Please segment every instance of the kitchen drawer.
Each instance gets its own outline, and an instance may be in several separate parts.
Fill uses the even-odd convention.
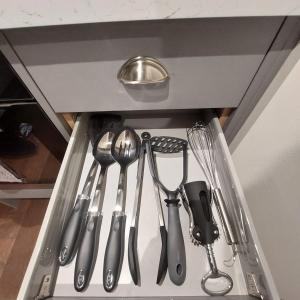
[[[4,32],[10,43],[45,97],[56,112],[126,111],[234,107],[238,106],[265,56],[283,21],[283,17],[255,17],[253,18],[224,18],[169,20],[91,24],[7,30]],[[155,57],[165,66],[170,76],[169,83],[161,88],[154,88],[156,92],[154,97],[152,86],[149,93],[143,89],[127,89],[117,80],[117,73],[122,64],[130,58],[139,55]]]
[[[180,211],[187,255],[187,278],[185,283],[179,287],[171,284],[167,275],[162,287],[155,285],[155,276],[151,279],[151,272],[157,268],[158,251],[159,235],[157,230],[155,238],[151,226],[158,229],[156,209],[152,207],[153,202],[151,193],[153,189],[147,164],[146,163],[143,189],[144,193],[142,200],[138,246],[140,257],[141,271],[145,268],[150,272],[141,272],[142,286],[138,287],[134,286],[129,277],[126,252],[124,256],[124,261],[120,283],[116,291],[110,294],[105,293],[101,283],[101,275],[104,246],[107,237],[111,214],[111,208],[115,201],[113,191],[117,187],[111,182],[117,183],[118,165],[114,165],[109,172],[106,195],[103,209],[104,215],[100,237],[100,250],[92,281],[88,290],[82,294],[74,291],[72,286],[74,261],[70,266],[58,268],[57,257],[60,238],[66,218],[72,207],[79,185],[80,189],[92,158],[87,132],[89,114],[85,113],[78,118],[66,152],[40,232],[17,299],[34,299],[39,293],[41,300],[45,296],[51,296],[55,299],[92,299],[92,297],[105,298],[129,298],[182,299],[197,297],[197,299],[208,299],[200,288],[200,279],[208,269],[206,257],[202,248],[197,248],[190,243],[188,235],[187,215],[182,207]],[[170,114],[158,113],[149,114],[145,116],[133,115],[124,116],[125,124],[139,129],[146,128],[152,130],[152,134],[168,134],[178,136],[185,136],[184,128],[192,126],[195,120],[206,120],[210,125],[213,132],[216,154],[217,167],[221,187],[238,234],[239,246],[239,253],[236,263],[232,268],[228,268],[223,265],[222,260],[230,255],[230,249],[225,243],[222,236],[215,244],[215,254],[220,269],[230,273],[234,280],[234,288],[230,294],[225,297],[229,299],[252,299],[247,292],[253,290],[253,284],[249,278],[255,279],[264,298],[280,300],[261,249],[243,193],[237,177],[223,133],[218,120],[209,110],[191,113],[183,112]],[[135,185],[136,167],[137,162],[129,167],[128,180],[128,191],[126,208],[127,218],[127,227],[130,226],[130,213],[132,205]],[[189,180],[203,179],[203,173],[189,150]],[[176,182],[175,176],[171,166],[169,177]],[[169,169],[163,166],[164,172]]]

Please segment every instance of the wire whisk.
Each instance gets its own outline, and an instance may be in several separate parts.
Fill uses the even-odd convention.
[[[190,147],[196,159],[201,167],[206,178],[210,186],[215,205],[217,209],[219,217],[221,221],[222,227],[227,244],[232,247],[233,255],[231,259],[224,261],[227,266],[232,259],[231,266],[234,263],[237,252],[237,241],[236,234],[231,223],[227,207],[225,202],[220,188],[218,184],[218,177],[216,167],[215,145],[214,145],[212,132],[209,126],[202,122],[197,122],[193,127],[187,130],[187,136]]]

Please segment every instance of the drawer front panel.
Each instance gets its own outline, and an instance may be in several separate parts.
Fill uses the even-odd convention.
[[[49,102],[56,112],[110,111],[205,108],[224,107],[237,107],[268,49],[282,21],[280,17],[275,18],[247,18],[170,20],[146,22],[129,22],[26,29],[7,30],[6,35],[33,78]],[[117,79],[118,70],[127,59],[140,55],[156,57],[166,68],[170,75],[169,84],[160,89],[149,88],[145,90],[125,88]]]

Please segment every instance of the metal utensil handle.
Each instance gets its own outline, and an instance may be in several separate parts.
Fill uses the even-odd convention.
[[[94,159],[89,171],[88,175],[87,175],[85,183],[81,194],[84,195],[88,195],[86,196],[90,197],[93,186],[95,179],[96,174],[98,167],[98,162]]]
[[[214,201],[219,215],[227,244],[230,245],[237,244],[237,240],[234,233],[232,224],[231,224],[228,211],[222,194],[219,188],[217,188],[213,190]]]
[[[140,149],[137,172],[137,178],[135,196],[133,211],[132,218],[131,227],[137,227],[138,225],[138,219],[140,207],[141,198],[142,194],[142,190],[144,173],[145,157],[145,147],[144,143],[143,143]]]
[[[178,204],[179,200],[170,200],[172,201],[167,200],[168,212],[168,230],[167,249],[168,265],[169,275],[172,282],[177,285],[181,285],[184,281],[186,276],[186,261],[184,241],[182,231],[179,214],[179,208]]]
[[[127,168],[122,166],[121,166],[119,179],[118,186],[117,196],[115,210],[118,211],[124,211],[126,202],[126,198],[127,182]]]
[[[201,286],[202,288],[208,295],[213,296],[223,296],[230,292],[233,287],[233,281],[231,277],[226,273],[218,270],[216,263],[215,257],[213,251],[212,245],[208,243],[205,247],[210,267],[210,271],[205,275],[203,277],[201,281]],[[223,278],[228,282],[227,286],[223,289],[218,291],[211,290],[206,286],[208,281],[208,280],[215,279],[220,279],[218,278]]]
[[[86,227],[83,236],[80,247],[77,254],[75,267],[74,278],[74,286],[77,291],[80,292],[86,289],[88,285],[92,275],[97,256],[98,250],[99,238],[102,220],[102,214],[98,213],[89,212],[88,214]]]
[[[126,216],[124,212],[114,211],[112,217],[110,231],[105,252],[103,274],[103,283],[104,289],[108,292],[112,292],[117,285],[122,267],[124,252],[124,240],[125,232]]]
[[[60,265],[63,266],[69,264],[73,259],[77,251],[78,246],[82,231],[85,224],[88,207],[90,202],[90,198],[84,195],[79,195],[76,201],[69,218],[64,228],[64,231],[62,235],[60,246],[60,250],[58,260]]]

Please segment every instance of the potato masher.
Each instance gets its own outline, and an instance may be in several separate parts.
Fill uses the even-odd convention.
[[[180,186],[186,182],[187,174],[187,141],[176,137],[161,136],[157,136],[150,138],[150,134],[148,132],[147,134],[149,138],[146,142],[146,149],[148,157],[150,171],[153,178],[162,191],[166,194],[167,198],[165,201],[168,208],[168,226],[167,249],[168,265],[169,275],[172,282],[177,285],[180,285],[184,282],[186,274],[186,260],[184,243],[180,220],[179,213],[179,200],[178,195]],[[181,182],[178,188],[172,191],[166,188],[166,186],[160,181],[157,170],[155,158],[153,152],[158,152],[163,154],[178,153],[183,152],[183,173]],[[145,133],[142,134],[145,138]]]

